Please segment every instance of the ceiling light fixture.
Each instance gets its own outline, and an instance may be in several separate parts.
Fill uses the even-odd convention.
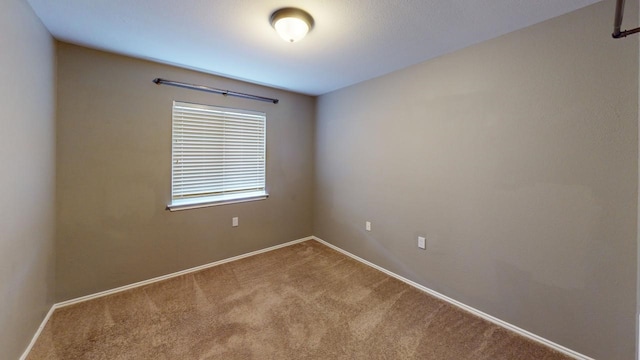
[[[269,21],[281,38],[288,42],[295,42],[300,40],[305,37],[307,33],[311,30],[314,24],[314,21],[310,14],[309,14],[303,10],[295,8],[283,8],[273,12]]]

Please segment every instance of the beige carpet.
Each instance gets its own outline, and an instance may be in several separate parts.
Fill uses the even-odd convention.
[[[315,241],[302,243],[187,275],[56,310],[27,359],[372,359],[570,359],[554,351],[469,314],[345,256]]]

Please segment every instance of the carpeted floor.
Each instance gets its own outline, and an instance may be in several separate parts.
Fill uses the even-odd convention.
[[[548,360],[569,358],[443,302],[314,241],[302,243],[146,286],[66,307],[56,310],[29,355],[28,360],[45,359],[293,359],[525,359]]]

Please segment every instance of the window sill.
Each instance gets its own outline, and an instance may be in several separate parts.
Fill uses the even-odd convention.
[[[261,191],[257,192],[238,194],[234,194],[210,197],[176,200],[167,205],[167,210],[170,210],[171,212],[185,210],[222,205],[245,202],[263,200],[270,196],[265,192]]]

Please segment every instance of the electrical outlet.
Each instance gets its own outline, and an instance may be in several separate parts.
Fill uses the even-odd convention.
[[[238,217],[233,217],[232,220],[232,225],[233,227],[237,227],[239,224],[239,222]]]
[[[366,231],[371,231],[371,222],[367,221],[366,220],[365,227]]]
[[[426,241],[425,237],[419,236],[418,237],[418,247],[423,250],[426,249]]]

